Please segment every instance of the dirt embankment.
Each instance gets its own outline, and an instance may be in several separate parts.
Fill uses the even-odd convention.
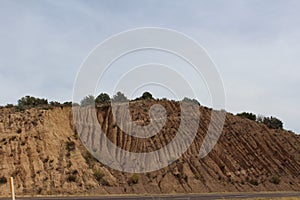
[[[300,136],[293,133],[281,130],[268,129],[265,125],[246,119],[227,114],[223,132],[216,146],[204,159],[199,159],[198,154],[209,125],[211,110],[203,107],[199,107],[201,115],[199,126],[195,140],[182,157],[176,162],[158,171],[142,174],[132,174],[113,170],[96,161],[83,146],[73,125],[71,107],[59,107],[47,110],[34,108],[21,112],[15,112],[11,109],[0,109],[0,195],[8,195],[10,186],[6,182],[10,176],[14,176],[17,195],[30,194],[110,194],[133,193],[182,193],[186,192],[265,191],[300,190]],[[168,144],[175,136],[180,123],[180,107],[178,103],[173,101],[139,101],[131,104],[131,115],[134,121],[141,125],[146,125],[150,123],[149,110],[154,103],[158,103],[165,107],[168,117],[165,125],[155,136],[145,139],[139,139],[128,135],[115,125],[110,107],[102,107],[98,109],[98,120],[107,137],[115,144],[128,151],[137,152],[147,152],[154,151]]]

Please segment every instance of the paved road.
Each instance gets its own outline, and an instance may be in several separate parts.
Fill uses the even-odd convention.
[[[300,197],[300,192],[296,192],[298,193],[241,193],[219,194],[187,194],[179,195],[145,196],[116,196],[82,197],[30,197],[17,197],[16,200],[203,200],[226,199],[236,199],[249,198],[272,197]],[[10,200],[10,198],[0,198],[0,200]]]

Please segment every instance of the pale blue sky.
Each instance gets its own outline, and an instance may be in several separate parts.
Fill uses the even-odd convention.
[[[177,30],[193,38],[201,44],[207,51],[216,64],[224,83],[226,95],[226,109],[230,112],[250,111],[259,114],[277,116],[285,122],[285,128],[300,132],[299,113],[300,107],[299,102],[300,68],[299,64],[300,54],[300,1],[253,0],[245,1],[241,0],[231,1],[154,0],[84,1],[67,0],[13,1],[0,0],[0,89],[1,93],[0,104],[15,103],[21,97],[28,94],[53,100],[68,101],[72,99],[72,91],[75,78],[81,64],[91,50],[100,42],[112,35],[128,29],[147,26],[163,27]]]

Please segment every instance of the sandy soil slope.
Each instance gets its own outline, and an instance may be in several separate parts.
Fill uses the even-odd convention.
[[[200,106],[201,119],[195,140],[190,147],[178,161],[158,171],[142,174],[132,174],[113,170],[98,162],[90,155],[84,147],[74,127],[71,107],[57,107],[50,109],[33,108],[20,112],[5,108],[0,109],[0,195],[8,195],[10,186],[4,181],[11,176],[15,177],[16,194],[112,194],[135,193],[183,193],[212,192],[279,191],[300,191],[300,136],[287,131],[270,129],[262,124],[227,113],[223,132],[215,148],[203,159],[198,159],[198,153],[207,131],[211,113],[211,109]],[[145,139],[134,138],[123,132],[114,122],[111,108],[107,106],[98,107],[98,120],[104,132],[113,143],[126,150],[134,152],[148,152],[161,148],[170,142],[175,135],[180,123],[180,110],[179,103],[174,101],[148,100],[148,101],[131,102],[131,116],[139,125],[147,125],[150,121],[148,114],[151,105],[158,103],[165,107],[168,115],[165,126],[155,136]]]

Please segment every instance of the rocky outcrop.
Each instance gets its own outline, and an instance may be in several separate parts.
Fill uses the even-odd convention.
[[[196,137],[192,144],[179,160],[159,170],[142,174],[133,174],[114,170],[96,161],[84,147],[75,129],[73,119],[71,107],[57,107],[50,109],[34,108],[19,112],[5,108],[0,109],[0,195],[8,195],[10,186],[5,182],[10,176],[14,176],[17,195],[32,194],[111,194],[134,193],[167,193],[244,191],[267,191],[300,190],[300,136],[283,130],[268,129],[265,125],[227,113],[222,134],[217,144],[211,152],[203,159],[198,159],[198,153],[208,128],[211,113],[211,109],[199,107],[201,117]],[[148,112],[151,106],[158,103],[166,109],[167,119],[163,127],[156,135],[149,138],[137,138],[124,133],[116,124],[113,117],[112,110],[108,105],[98,108],[98,121],[109,140],[124,150],[134,152],[149,152],[154,151],[168,144],[175,136],[180,124],[180,107],[178,102],[149,100],[132,102],[130,108],[132,118],[138,125],[148,125],[151,121]]]

